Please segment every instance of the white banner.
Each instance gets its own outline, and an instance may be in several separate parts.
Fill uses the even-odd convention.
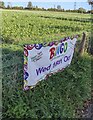
[[[26,45],[24,47],[24,89],[27,90],[30,88],[34,87],[38,82],[46,78],[48,74],[54,73],[58,71],[62,70],[68,66],[71,62],[73,56],[75,44],[76,44],[76,38],[72,38],[74,39],[72,41],[70,38],[66,38],[60,41],[61,42],[56,41],[49,43],[40,44]]]

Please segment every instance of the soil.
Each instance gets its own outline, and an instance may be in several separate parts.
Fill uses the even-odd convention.
[[[87,118],[93,120],[93,104],[92,100],[88,100],[84,102],[83,109],[78,109],[77,108],[76,113],[78,117],[78,118],[82,118],[86,119]]]

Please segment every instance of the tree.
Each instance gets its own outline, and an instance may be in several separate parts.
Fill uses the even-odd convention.
[[[93,0],[88,0],[89,5],[93,5]]]
[[[0,8],[4,8],[5,6],[4,7],[4,2],[2,1],[0,1]]]
[[[91,5],[91,13],[93,10],[93,0],[88,0],[89,5]]]
[[[33,2],[29,1],[27,7],[27,8],[31,9],[32,7],[32,3]]]
[[[61,5],[57,5],[57,9],[60,10],[61,10]]]
[[[7,5],[8,10],[10,7],[10,5]]]
[[[93,9],[93,0],[88,0],[89,5],[91,5],[91,12]]]
[[[21,10],[24,8],[21,6],[15,6],[13,7],[12,8],[12,9]]]
[[[85,9],[81,7],[81,8],[78,9],[78,12],[81,13],[86,13],[86,9]]]
[[[9,9],[12,8],[11,2],[8,2],[7,8]]]
[[[36,9],[38,9],[38,6],[36,6]]]

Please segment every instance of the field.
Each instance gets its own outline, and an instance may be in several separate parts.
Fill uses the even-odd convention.
[[[64,118],[62,117],[73,118],[78,117],[77,113],[76,115],[76,110],[78,107],[81,108],[83,107],[83,102],[91,98],[91,57],[87,51],[87,47],[88,45],[91,28],[91,15],[87,14],[71,13],[54,12],[34,11],[19,11],[3,10],[2,13],[2,24],[1,22],[2,30],[1,34],[2,40],[2,51],[2,64],[3,62],[2,69],[2,81],[3,89],[2,87],[3,93],[3,117],[6,118],[39,118],[37,119],[44,118]],[[40,43],[47,42],[55,40],[59,40],[63,38],[68,36],[72,37],[78,34],[79,35],[78,42],[72,63],[71,63],[70,67],[66,68],[62,73],[57,73],[56,75],[49,77],[47,81],[42,81],[33,89],[29,91],[24,92],[23,89],[23,45],[25,44]],[[79,44],[81,40],[83,31],[87,34],[87,41],[85,54],[81,57],[78,56],[78,50]]]

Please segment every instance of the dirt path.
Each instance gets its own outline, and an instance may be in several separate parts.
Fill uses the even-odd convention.
[[[92,120],[93,120],[93,105],[92,101],[89,100],[85,102],[84,103],[83,109],[77,109],[76,113],[78,116],[78,118],[88,118]]]

